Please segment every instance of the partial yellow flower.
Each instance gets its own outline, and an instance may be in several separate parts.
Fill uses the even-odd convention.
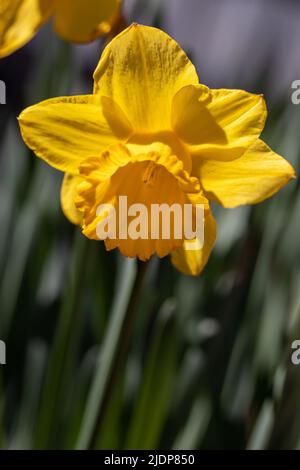
[[[105,48],[94,76],[94,95],[65,97],[48,100],[26,109],[19,118],[22,135],[25,142],[37,155],[56,168],[66,173],[61,192],[62,207],[69,220],[82,226],[83,233],[89,238],[97,239],[97,225],[101,216],[96,210],[99,205],[109,203],[118,209],[118,196],[127,195],[129,203],[143,203],[148,207],[153,203],[180,204],[202,204],[204,208],[204,245],[192,250],[190,243],[182,239],[137,240],[109,239],[105,241],[107,249],[118,247],[123,254],[146,260],[154,253],[161,257],[170,253],[173,264],[185,274],[197,275],[203,270],[215,243],[216,225],[207,200],[216,201],[226,207],[257,203],[273,194],[294,177],[294,171],[289,163],[266,146],[260,139],[267,113],[263,97],[239,90],[212,90],[200,84],[194,67],[177,43],[166,34],[158,29],[134,24],[119,35]]]
[[[109,33],[111,29],[119,18],[120,14],[121,0],[0,0],[0,58],[6,57],[29,42],[43,24],[52,16],[54,23],[54,28],[58,35],[67,41],[81,43],[89,42],[104,34]]]

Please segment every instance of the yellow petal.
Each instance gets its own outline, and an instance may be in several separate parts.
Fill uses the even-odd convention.
[[[118,19],[120,14],[121,0],[59,0],[56,5],[54,25],[56,32],[64,39],[68,41],[82,43],[89,42],[104,34],[109,33],[112,27]]]
[[[126,113],[135,131],[141,133],[157,132],[169,129],[171,125],[171,106],[174,95],[184,86],[198,83],[198,77],[194,67],[178,44],[165,33],[155,28],[133,24],[110,42],[104,51],[94,75],[95,85],[95,92],[113,99]]]
[[[172,263],[178,270],[184,274],[194,276],[199,275],[205,266],[208,260],[216,240],[216,224],[213,215],[209,209],[205,211],[204,228],[204,245],[199,249],[191,249],[191,242],[185,241],[182,247],[172,252],[171,257]],[[195,248],[197,248],[196,244]]]
[[[35,35],[37,31],[49,17],[53,10],[53,0],[0,0],[0,58],[7,56],[23,46]]]
[[[240,90],[211,90],[202,85],[185,87],[178,92],[174,98],[172,109],[172,125],[177,135],[188,144],[191,155],[222,160],[233,160],[243,154],[248,147],[257,140],[263,130],[267,114],[265,103],[262,95],[256,95]]]
[[[226,134],[222,128],[217,124],[216,120],[208,108],[212,100],[212,93],[210,89],[202,84],[197,86],[188,86],[181,89],[174,97],[172,105],[172,126],[175,132],[182,140],[191,145],[208,144],[225,144],[227,141]]]
[[[104,147],[121,139],[120,129],[123,125],[123,139],[130,135],[131,129],[125,129],[126,118],[121,114],[115,113],[115,123],[107,121],[104,110],[101,104],[101,98],[93,95],[54,98],[28,108],[20,114],[19,120],[22,136],[26,144],[41,158],[54,167],[62,171],[74,174],[78,173],[78,168],[81,161],[91,155],[98,155]],[[112,131],[115,126],[117,135]]]
[[[194,172],[199,178],[208,198],[220,203],[225,207],[231,208],[244,204],[253,204],[258,203],[271,196],[284,186],[295,175],[294,170],[290,164],[283,158],[274,152],[261,140],[257,140],[241,157],[233,161],[216,161],[209,159],[202,160],[202,164],[195,166]]]
[[[83,214],[77,209],[74,203],[74,199],[77,194],[77,187],[82,181],[82,177],[75,175],[65,174],[64,177],[61,189],[61,206],[64,214],[68,219],[72,223],[76,225],[80,225],[82,221]]]

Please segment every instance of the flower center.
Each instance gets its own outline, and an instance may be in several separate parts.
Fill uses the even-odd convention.
[[[157,166],[154,162],[150,161],[145,170],[142,176],[142,180],[145,184],[153,187],[155,184],[155,182],[157,174]]]

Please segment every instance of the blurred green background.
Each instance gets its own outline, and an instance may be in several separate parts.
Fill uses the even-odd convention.
[[[0,337],[7,345],[7,364],[0,367],[0,447],[6,449],[66,449],[83,448],[118,449],[300,449],[300,366],[291,365],[291,343],[300,337],[300,195],[298,179],[291,183],[276,196],[260,205],[229,210],[213,207],[218,223],[218,242],[204,273],[196,278],[181,276],[167,260],[152,259],[148,266],[123,258],[116,252],[106,253],[102,244],[85,239],[62,215],[59,198],[61,175],[34,157],[21,141],[16,116],[24,107],[50,97],[90,92],[92,88],[92,74],[104,45],[102,40],[88,46],[72,46],[59,41],[48,24],[26,48],[0,62],[0,78],[7,84],[7,106],[0,106]],[[270,118],[263,138],[274,150],[283,155],[298,169],[300,153],[300,107],[291,103],[291,81],[300,79],[299,34],[300,4],[292,0],[221,1],[195,0],[131,0],[126,3],[124,13],[128,23],[134,20],[158,26],[172,34],[187,51],[199,69],[200,79],[210,86],[240,88],[266,95]]]

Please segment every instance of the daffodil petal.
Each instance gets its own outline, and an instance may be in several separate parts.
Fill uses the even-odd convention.
[[[267,114],[265,103],[263,97],[240,90],[210,89],[202,85],[185,87],[178,92],[174,98],[172,109],[172,126],[178,136],[187,144],[192,155],[201,157],[212,158],[216,160],[230,160],[240,157],[257,139],[263,130]]]
[[[101,97],[92,95],[81,95],[83,96],[66,97],[51,99],[26,109],[21,113],[19,120],[22,136],[27,146],[33,150],[35,154],[57,169],[72,174],[76,174],[81,161],[92,155],[98,155],[107,146],[120,140],[120,135],[116,136],[112,128],[114,124],[105,118],[101,101]],[[115,115],[116,130],[120,131],[119,117],[124,125],[123,116]],[[123,138],[126,139],[126,132],[129,136],[132,130],[123,128]]]
[[[27,43],[35,35],[37,31],[47,20],[53,11],[53,0],[1,0],[0,5],[0,58],[2,58],[9,55]]]
[[[171,108],[174,95],[184,86],[198,83],[198,77],[194,67],[178,44],[164,32],[155,28],[133,24],[110,42],[104,51],[94,75],[95,84],[94,92],[111,98],[125,111],[135,131],[139,133],[148,133],[166,130],[171,127]]]
[[[64,214],[72,224],[79,225],[81,224],[83,215],[77,208],[75,205],[74,200],[77,194],[77,186],[82,182],[82,178],[79,176],[65,173],[61,189],[61,206]]]
[[[68,41],[82,43],[90,42],[100,36],[109,33],[112,27],[117,20],[120,14],[121,0],[59,0],[56,4],[54,23],[55,30],[62,38]]]
[[[171,253],[171,260],[174,266],[182,273],[188,275],[196,276],[200,274],[204,268],[208,260],[216,240],[216,222],[211,212],[208,208],[205,212],[204,227],[204,242],[202,248],[197,248],[197,240],[194,246],[192,241],[185,241],[183,246]]]
[[[198,175],[205,192],[208,198],[217,202],[226,207],[230,208],[245,204],[253,204],[258,203],[273,195],[294,177],[295,173],[293,167],[283,158],[274,152],[261,140],[257,140],[241,157],[233,161],[216,161],[209,159],[205,159],[194,169],[194,173]]]
[[[177,136],[190,145],[210,144],[227,144],[226,132],[217,124],[216,120],[208,108],[212,100],[212,93],[210,89],[202,84],[197,86],[188,86],[181,89],[174,97],[172,105],[172,126]]]

